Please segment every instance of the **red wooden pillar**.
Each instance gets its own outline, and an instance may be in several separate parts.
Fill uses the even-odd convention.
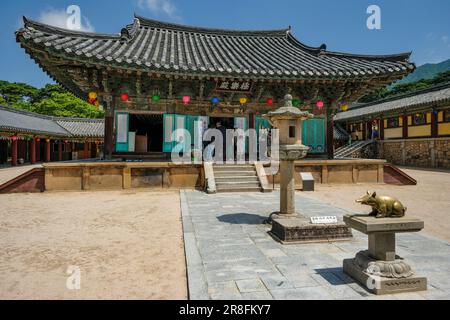
[[[36,141],[36,161],[42,161],[41,156],[41,145],[40,140],[41,142],[40,138],[37,138]]]
[[[403,139],[407,139],[408,137],[408,118],[407,114],[403,114],[402,118],[403,120],[403,129],[402,133],[403,131],[402,137]]]
[[[11,164],[13,166],[17,166],[18,162],[18,138],[15,136],[14,136],[10,139],[12,139],[11,148],[11,153],[12,157]]]
[[[431,113],[431,136],[434,138],[438,137],[438,111],[434,110]]]
[[[96,158],[97,156],[97,144],[96,142],[92,142],[91,145],[91,158]]]
[[[46,139],[45,150],[46,151],[45,154],[45,162],[50,162],[51,160],[51,141],[50,139]]]
[[[379,136],[380,140],[384,140],[384,119],[382,118],[380,118],[379,123]]]
[[[89,143],[86,141],[84,144],[84,150],[83,155],[84,159],[86,159],[90,158],[89,155]]]
[[[36,162],[36,139],[34,138],[32,138],[30,142],[30,162],[31,164],[35,164]]]
[[[367,122],[363,121],[362,126],[362,140],[366,140],[367,138]]]
[[[63,144],[64,142],[60,140],[59,142],[58,140],[58,161],[62,161],[63,159]]]

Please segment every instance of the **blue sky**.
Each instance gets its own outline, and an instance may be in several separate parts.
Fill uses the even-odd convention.
[[[22,24],[22,15],[48,23],[57,24],[65,20],[64,13],[68,5],[75,4],[81,8],[84,29],[104,33],[118,33],[123,26],[131,22],[134,13],[161,20],[198,26],[239,29],[267,29],[292,27],[293,34],[305,44],[315,46],[326,43],[328,50],[372,54],[383,54],[413,51],[412,60],[419,65],[439,62],[450,58],[450,0],[347,0],[343,1],[329,0],[226,0],[221,1],[211,0],[72,0],[16,0],[14,1],[1,1],[0,38],[0,79],[18,82],[24,82],[40,87],[51,80],[36,66],[15,41],[14,33]],[[366,26],[368,5],[376,4],[381,8],[382,30],[369,30]]]

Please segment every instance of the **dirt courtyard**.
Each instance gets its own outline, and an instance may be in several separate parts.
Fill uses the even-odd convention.
[[[21,194],[0,195],[0,299],[183,299],[187,299],[187,283],[179,197],[179,192],[116,192],[112,192]],[[71,266],[80,271],[80,290],[68,290],[66,282],[72,289],[77,283],[77,272],[67,273]]]
[[[419,182],[416,186],[399,186],[383,184],[330,185],[316,185],[316,192],[310,192],[302,193],[302,195],[324,201],[342,208],[358,212],[370,213],[370,207],[360,205],[354,201],[369,190],[375,191],[380,195],[386,195],[396,197],[408,208],[406,214],[420,218],[425,221],[425,227],[424,232],[441,239],[450,241],[450,171],[438,171],[421,169],[403,168],[401,169]]]

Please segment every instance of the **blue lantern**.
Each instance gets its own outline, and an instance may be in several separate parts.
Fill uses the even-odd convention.
[[[218,97],[213,97],[211,101],[213,105],[214,104],[218,104],[220,101]]]

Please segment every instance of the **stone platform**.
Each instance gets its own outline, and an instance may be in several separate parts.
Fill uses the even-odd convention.
[[[278,218],[272,220],[272,229],[270,233],[274,238],[283,244],[307,243],[318,242],[330,242],[351,240],[352,236],[351,230],[345,223],[323,224],[312,224],[309,218],[299,215],[291,218]]]
[[[401,233],[418,232],[424,228],[424,222],[418,219],[406,217],[398,218],[384,218],[380,219],[370,216],[346,215],[343,219],[347,225],[356,230],[368,235],[369,239],[369,249],[366,251],[361,251],[352,259],[345,259],[343,265],[344,272],[365,286],[369,291],[379,295],[407,292],[422,291],[427,290],[427,278],[415,275],[408,263],[396,254],[396,244],[395,237],[396,233]]]

